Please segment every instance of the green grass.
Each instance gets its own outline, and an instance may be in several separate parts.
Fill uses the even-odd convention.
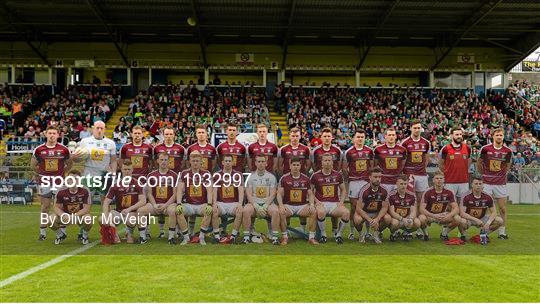
[[[382,245],[367,244],[363,245],[350,241],[341,246],[331,243],[314,247],[300,240],[293,240],[288,247],[273,246],[269,244],[188,246],[168,246],[164,240],[154,239],[146,245],[97,246],[0,289],[0,302],[139,302],[143,301],[160,302],[232,302],[236,301],[249,302],[351,302],[364,301],[395,302],[399,301],[462,302],[536,302],[540,301],[540,206],[518,205],[509,207],[508,241],[497,240],[494,234],[488,247],[469,243],[463,246],[446,246],[438,239],[439,227],[432,227],[430,231],[432,238],[429,242],[420,241],[391,243],[386,240]],[[37,242],[37,206],[0,206],[0,281],[80,247],[75,238],[77,230],[74,226],[68,229],[68,240],[58,247],[52,244],[54,234],[50,231],[45,242]],[[92,241],[97,239],[97,228],[91,234]],[[157,227],[152,227],[152,233],[157,233]]]

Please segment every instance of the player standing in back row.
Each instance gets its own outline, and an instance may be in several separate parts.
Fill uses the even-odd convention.
[[[208,142],[208,132],[205,125],[197,125],[195,129],[197,140],[198,141],[194,143],[187,148],[187,156],[189,157],[194,151],[198,151],[200,155],[201,163],[201,170],[211,171],[212,173],[215,168],[216,164],[216,157],[217,153],[215,148]]]
[[[472,161],[471,158],[471,149],[467,144],[463,143],[463,130],[459,127],[454,127],[451,131],[451,136],[452,142],[441,149],[439,164],[440,169],[444,174],[444,179],[446,188],[453,192],[456,197],[456,201],[460,201],[469,190],[469,168]]]
[[[154,147],[153,153],[156,158],[155,160],[157,164],[157,158],[160,153],[166,153],[169,155],[168,162],[168,168],[177,174],[179,174],[185,167],[186,152],[185,148],[181,145],[175,142],[175,132],[174,128],[166,126],[163,130],[163,142]]]
[[[493,143],[483,146],[480,151],[480,155],[477,164],[478,171],[482,174],[485,192],[496,200],[499,210],[503,222],[498,231],[500,239],[507,239],[508,237],[505,230],[505,226],[507,218],[506,206],[508,194],[507,189],[507,175],[512,163],[512,151],[503,144],[504,138],[504,129],[498,128],[492,132]]]
[[[271,173],[275,175],[277,171],[277,167],[278,163],[277,159],[278,153],[278,147],[274,144],[268,141],[267,137],[268,133],[268,127],[264,124],[258,124],[257,129],[258,141],[249,145],[248,150],[249,163],[250,171],[257,171],[256,162],[256,156],[262,155],[266,157],[267,161],[266,170]]]
[[[225,155],[232,155],[232,169],[240,173],[245,172],[246,158],[246,154],[247,152],[246,147],[237,140],[238,130],[238,126],[232,122],[227,125],[227,140],[219,144],[216,148],[219,161],[218,164],[221,169],[223,169],[223,159]]]
[[[296,128],[293,128],[289,131],[290,143],[282,147],[281,148],[279,154],[279,171],[284,175],[291,172],[290,163],[291,158],[298,158],[301,163],[301,167],[300,172],[307,175],[310,168],[311,168],[310,153],[310,148],[300,143],[300,139],[301,135],[300,129]]]
[[[153,159],[153,148],[149,145],[144,142],[144,129],[140,126],[137,125],[132,128],[132,142],[123,145],[120,151],[120,156],[118,164],[120,169],[123,163],[123,160],[128,159],[130,160],[133,167],[133,171],[132,175],[134,179],[138,179],[141,176],[146,176],[151,170],[151,166]]]
[[[332,144],[333,136],[331,128],[324,128],[321,132],[321,138],[322,144],[314,148],[311,153],[311,159],[313,166],[313,173],[322,169],[322,159],[323,155],[328,154],[332,155],[333,166],[333,170],[340,171],[341,169],[342,152],[340,148]]]
[[[358,128],[355,132],[353,139],[353,146],[346,151],[343,158],[343,175],[349,177],[349,188],[348,186],[350,205],[351,203],[350,222],[350,233],[348,239],[353,240],[354,238],[354,216],[359,196],[360,190],[369,183],[369,179],[370,171],[373,167],[374,163],[374,157],[373,150],[365,145],[365,138],[366,134],[364,130]]]
[[[419,120],[414,120],[411,125],[411,135],[402,141],[401,145],[407,150],[407,157],[403,171],[404,174],[409,175],[413,175],[414,179],[414,189],[416,196],[416,201],[420,202],[424,193],[429,187],[429,183],[426,168],[428,164],[429,152],[431,150],[431,146],[430,142],[421,136],[422,126]],[[423,234],[421,229],[417,229],[416,234],[417,238],[422,238]],[[420,204],[416,203],[416,214],[420,214],[419,210]]]
[[[58,128],[54,126],[50,126],[45,130],[46,142],[35,149],[31,159],[31,165],[34,169],[37,176],[36,178],[38,185],[38,194],[40,198],[41,208],[41,213],[45,213],[48,214],[54,194],[58,191],[52,189],[52,186],[45,186],[43,178],[64,177],[64,173],[70,170],[72,165],[71,157],[68,148],[58,142],[59,132]],[[40,225],[40,234],[38,240],[46,240],[46,224],[43,225]]]
[[[395,190],[396,188],[397,177],[402,173],[407,157],[407,150],[402,146],[396,143],[397,135],[395,129],[391,127],[386,130],[384,136],[386,142],[378,146],[374,150],[374,156],[376,161],[382,172],[381,186],[385,188],[389,194]]]

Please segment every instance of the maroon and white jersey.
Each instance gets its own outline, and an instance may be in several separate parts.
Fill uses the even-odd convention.
[[[120,151],[120,159],[130,159],[132,163],[133,169],[133,177],[146,176],[150,171],[151,160],[154,158],[152,146],[145,143],[140,144],[142,145],[137,146],[132,143],[127,143],[123,145]]]
[[[241,173],[244,172],[245,165],[246,159],[246,154],[247,150],[244,145],[237,141],[232,145],[227,141],[226,141],[219,144],[216,149],[217,150],[217,154],[219,158],[219,162],[218,167],[222,168],[221,162],[224,155],[232,155],[232,159],[233,169]]]
[[[396,213],[403,217],[407,217],[411,214],[411,210],[415,205],[416,197],[410,193],[406,192],[402,197],[397,191],[393,193],[388,197],[389,205],[394,207]]]
[[[88,189],[83,187],[78,187],[75,193],[72,193],[67,187],[59,191],[56,196],[56,203],[62,205],[61,208],[63,212],[70,214],[74,214],[83,209],[85,204],[91,204],[91,197],[90,193]]]
[[[397,144],[391,148],[386,145],[387,144],[383,144],[376,147],[374,151],[374,156],[376,161],[378,165],[382,170],[382,177],[381,184],[389,184],[396,185],[398,175],[402,173],[401,169],[405,162],[407,158],[407,150],[402,146]]]
[[[289,205],[304,205],[308,203],[308,191],[310,188],[310,178],[306,175],[301,173],[297,178],[293,177],[291,173],[285,173],[281,178],[279,182],[280,187],[284,189],[283,203]]]
[[[132,178],[129,186],[125,187],[121,185],[114,185],[110,187],[106,196],[106,197],[114,202],[116,211],[120,212],[125,209],[129,207],[138,203],[139,195],[143,194],[143,190],[135,179]]]
[[[388,194],[387,190],[381,186],[374,190],[371,184],[366,184],[362,189],[359,194],[359,198],[364,205],[362,209],[363,210],[368,213],[378,213],[382,208],[383,202],[387,200]]]
[[[471,190],[467,195],[464,196],[462,200],[462,204],[465,208],[465,212],[470,215],[474,217],[479,219],[483,218],[486,214],[487,210],[488,209],[494,206],[494,202],[491,196],[484,192],[481,193],[480,197],[475,196]]]
[[[290,160],[294,157],[301,159],[301,172],[307,175],[306,161],[310,159],[310,149],[306,145],[300,144],[295,148],[290,144],[284,146],[280,149],[279,156],[283,161],[283,174],[290,173]]]
[[[178,176],[173,170],[169,170],[163,175],[159,170],[155,170],[147,175],[147,181],[151,181],[150,184],[158,184],[154,187],[151,187],[151,193],[155,200],[157,204],[165,204],[171,197],[176,195],[175,190],[176,185]]]
[[[225,203],[239,203],[239,192],[238,187],[234,187],[233,176],[238,175],[242,176],[241,172],[234,170],[230,172],[224,172],[222,169],[213,175],[214,179],[213,185],[217,190],[217,201]]]
[[[455,197],[453,192],[445,188],[441,192],[437,192],[433,186],[424,193],[423,200],[426,204],[426,210],[433,214],[437,214],[441,213],[446,212],[447,208],[449,204],[456,201]]]
[[[330,148],[326,149],[321,144],[312,150],[311,154],[311,158],[313,165],[313,171],[317,171],[322,169],[322,156],[325,154],[331,154],[333,158],[333,169],[337,171],[341,171],[340,164],[342,157],[342,152],[340,148],[335,145],[331,145]]]
[[[407,157],[403,171],[404,174],[410,175],[425,176],[427,175],[426,168],[428,159],[431,146],[429,141],[422,137],[416,141],[410,136],[401,142],[401,146],[407,150]]]
[[[157,158],[159,153],[166,152],[169,156],[169,169],[179,174],[182,170],[182,163],[186,156],[186,150],[182,145],[175,143],[171,146],[167,146],[164,142],[154,147],[153,153],[157,160]]]
[[[250,144],[248,148],[248,152],[250,159],[250,167],[252,171],[256,171],[255,161],[255,157],[259,155],[265,155],[267,159],[267,163],[266,170],[273,173],[273,165],[276,157],[277,159],[279,149],[276,145],[268,141],[263,145],[258,142]]]
[[[194,172],[190,169],[187,169],[181,172],[181,182],[183,182],[185,186],[184,189],[183,202],[185,203],[197,205],[206,204],[208,201],[208,194],[206,188],[203,184],[208,184],[207,176],[211,184],[212,180],[212,177],[210,172],[206,170],[199,170],[198,172]]]
[[[500,148],[496,149],[493,144],[489,144],[482,147],[480,151],[480,157],[479,161],[482,161],[483,173],[483,182],[487,184],[494,185],[505,185],[507,182],[507,174],[511,166],[512,154],[512,150],[504,145]]]
[[[366,146],[364,146],[360,149],[357,149],[354,145],[345,152],[344,156],[344,160],[346,160],[348,165],[349,181],[353,181],[360,180],[369,181],[370,163],[374,158],[374,154],[373,150]]]
[[[194,151],[198,151],[201,155],[202,156],[201,161],[201,169],[210,171],[214,169],[215,168],[210,168],[212,160],[215,160],[217,154],[216,150],[213,146],[208,143],[206,145],[202,146],[197,142],[188,147],[187,150],[187,156],[189,160],[189,155]]]
[[[320,170],[312,174],[310,181],[313,186],[314,184],[315,192],[315,197],[321,202],[340,202],[339,195],[340,184],[343,183],[343,177],[341,173],[335,170],[331,170],[330,174],[326,175]]]
[[[57,143],[54,147],[47,147],[45,143],[36,147],[33,153],[33,157],[35,157],[38,163],[38,174],[41,176],[64,176],[65,172],[65,168],[66,162],[70,157],[70,153],[68,148],[61,144]]]

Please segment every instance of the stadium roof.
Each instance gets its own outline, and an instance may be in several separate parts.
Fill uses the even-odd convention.
[[[486,46],[504,49],[514,56],[518,62],[540,45],[540,2],[535,0],[360,0],[166,0],[6,0],[0,2],[0,41],[26,41],[50,43],[63,41],[68,42],[85,41],[114,42],[120,50],[120,44],[142,42],[169,43],[199,43],[203,53],[207,44],[274,44],[282,46],[285,54],[289,45],[297,44],[306,45],[353,45],[369,50],[373,46],[425,46],[437,48],[443,56],[457,46]],[[189,25],[187,20],[190,16],[198,22],[193,26]]]

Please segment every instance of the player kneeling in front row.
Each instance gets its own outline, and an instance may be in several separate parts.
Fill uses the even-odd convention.
[[[177,201],[178,205],[176,209],[178,223],[184,240],[179,245],[186,245],[189,241],[189,231],[187,227],[186,217],[201,216],[202,220],[200,225],[199,240],[199,245],[206,245],[205,235],[211,231],[210,227],[212,216],[212,196],[213,192],[211,187],[212,181],[210,172],[202,169],[202,157],[201,153],[197,151],[193,151],[189,156],[190,169],[187,169],[181,172]],[[219,239],[219,230],[217,230],[217,236],[214,230],[214,237]]]
[[[390,237],[390,241],[395,241],[399,236],[399,229],[402,229],[406,232],[403,234],[403,238],[406,242],[412,239],[412,229],[420,228],[421,223],[417,216],[417,207],[416,198],[414,194],[407,192],[408,179],[407,175],[399,175],[396,183],[397,191],[392,193],[388,198],[389,204],[389,208],[388,213],[392,218],[390,229],[391,233]]]
[[[382,173],[383,171],[377,167],[370,170],[370,183],[364,186],[360,192],[354,217],[355,228],[359,231],[359,243],[365,243],[368,236],[371,236],[376,244],[382,243],[382,231],[391,224],[391,217],[387,213],[389,207],[387,190],[381,185]],[[365,223],[367,227],[366,233],[362,233],[362,227]],[[369,231],[372,227],[374,231],[372,236]]]
[[[144,244],[146,241],[145,225],[142,225],[143,222],[136,212],[147,203],[142,187],[140,187],[136,179],[132,177],[133,167],[131,160],[127,159],[122,161],[121,175],[122,181],[126,181],[127,186],[123,186],[123,182],[112,185],[109,189],[104,200],[102,208],[102,224],[114,227],[118,227],[122,223],[126,224],[127,236],[127,243],[134,243],[133,234],[134,229],[139,223],[139,242]],[[117,232],[115,239],[115,243],[121,242]],[[110,203],[115,203],[115,209],[110,210]]]
[[[56,238],[54,242],[56,245],[61,243],[67,238],[66,230],[66,226],[70,224],[75,224],[81,226],[83,235],[80,242],[84,245],[89,244],[88,233],[92,226],[92,218],[90,214],[91,200],[91,196],[89,190],[84,187],[78,187],[77,183],[73,183],[73,186],[59,191],[56,196],[54,208],[54,214],[56,215],[51,216],[52,226],[52,230],[56,231]],[[76,170],[71,170],[68,175],[72,177],[76,180],[76,176],[80,176],[80,172]]]
[[[248,202],[244,207],[243,214],[244,238],[242,242],[245,244],[251,242],[254,222],[255,217],[261,218],[270,223],[269,228],[269,235],[271,231],[272,244],[279,245],[278,237],[280,225],[280,217],[278,208],[274,202],[277,190],[277,180],[273,174],[266,170],[267,162],[266,156],[262,155],[257,155],[255,159],[256,170],[249,177],[247,181],[246,195]]]
[[[328,215],[333,218],[337,219],[341,219],[337,230],[334,236],[337,244],[343,244],[342,234],[344,227],[349,223],[350,211],[345,207],[344,202],[347,196],[346,188],[343,177],[341,173],[333,169],[333,156],[330,154],[324,154],[322,157],[322,169],[314,173],[311,177],[311,185],[315,197],[314,199],[317,212],[317,223],[321,232],[321,236],[319,242],[323,243],[327,242],[325,219]]]
[[[176,228],[176,212],[177,188],[177,174],[173,171],[169,169],[169,156],[166,152],[160,152],[157,157],[157,161],[158,169],[148,174],[146,192],[148,203],[138,210],[139,215],[147,216],[154,215],[168,216],[169,218],[168,244],[175,244]]]
[[[281,245],[286,245],[288,242],[287,221],[290,217],[295,216],[309,218],[308,225],[309,235],[308,242],[315,245],[319,243],[315,239],[316,210],[314,204],[314,200],[313,193],[310,187],[310,179],[305,174],[301,173],[302,164],[300,158],[294,157],[290,160],[290,173],[287,173],[281,177],[277,193],[277,200],[281,221],[281,230],[283,235]]]
[[[244,199],[244,191],[242,173],[237,171],[233,170],[233,156],[228,154],[222,157],[222,170],[221,170],[215,174],[215,178],[213,192],[213,204],[212,225],[214,230],[219,232],[220,216],[234,217],[233,229],[230,236],[228,236],[220,240],[220,243],[228,244],[229,243],[236,243],[242,219],[243,208],[242,203]]]
[[[489,233],[499,228],[503,223],[503,219],[497,215],[496,207],[494,205],[494,201],[492,197],[483,191],[483,186],[482,177],[474,176],[472,182],[472,191],[463,197],[460,207],[460,218],[456,219],[460,222],[459,227],[462,236],[462,240],[466,240],[466,231],[472,226],[480,227],[480,241],[482,245],[487,245]]]
[[[420,208],[421,215],[419,217],[422,224],[422,228],[432,223],[436,223],[442,226],[442,230],[440,237],[443,241],[447,241],[449,232],[459,224],[459,208],[453,192],[444,187],[444,174],[439,171],[434,175],[433,180],[434,186],[426,191],[423,196]],[[424,228],[424,239],[425,241],[429,240],[429,236]],[[450,207],[450,211],[448,211],[448,207]]]

